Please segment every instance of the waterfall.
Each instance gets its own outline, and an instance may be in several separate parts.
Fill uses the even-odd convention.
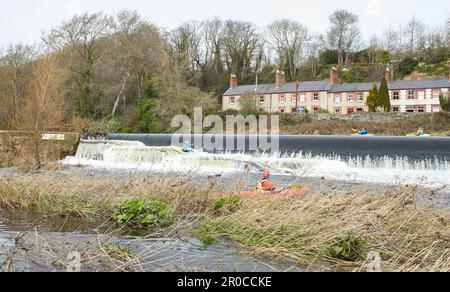
[[[187,153],[182,153],[179,148],[170,146],[147,146],[143,143],[138,141],[112,141],[104,140],[92,141],[84,140],[80,143],[76,156],[67,158],[62,162],[69,165],[82,165],[110,169],[133,169],[145,171],[163,172],[191,172],[213,174],[235,173],[237,175],[245,170],[258,173],[265,169],[270,169],[274,175],[297,175],[313,177],[324,177],[341,180],[356,180],[378,182],[405,182],[409,183],[422,182],[432,185],[450,185],[450,160],[446,157],[433,156],[427,155],[422,157],[418,156],[384,155],[377,156],[316,154],[311,152],[264,154],[229,153],[217,154],[201,152]]]

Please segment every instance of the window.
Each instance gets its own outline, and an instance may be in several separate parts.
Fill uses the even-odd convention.
[[[285,101],[285,96],[280,96],[280,103],[284,104],[286,100]]]
[[[340,103],[341,101],[341,96],[339,95],[335,95],[335,101],[336,103]]]
[[[354,95],[353,94],[349,94],[348,98],[348,102],[354,102]]]
[[[426,99],[425,91],[421,90],[419,91],[418,92],[418,99],[422,99],[420,100]]]
[[[417,112],[422,113],[426,112],[426,107],[421,106],[417,108]]]
[[[393,93],[393,98],[391,99],[395,100],[399,100],[400,99],[400,95],[398,91],[394,92]]]
[[[318,113],[319,112],[319,108],[318,107],[314,107],[313,109],[314,113]]]
[[[440,112],[441,110],[440,106],[433,106],[432,111],[435,112]]]
[[[433,93],[433,99],[439,99],[440,97],[440,93],[442,93],[438,90],[434,90]]]
[[[400,112],[400,108],[398,107],[394,107],[392,108],[393,112]]]
[[[283,113],[285,112],[285,109],[280,109],[280,112]]]
[[[348,114],[351,115],[354,113],[354,109],[353,108],[349,108],[348,110]]]
[[[362,93],[358,93],[357,100],[359,102],[363,102],[364,101],[364,97]]]
[[[230,97],[230,104],[235,104],[235,97]]]
[[[260,104],[263,105],[265,104],[265,97],[264,96],[260,96]]]
[[[319,101],[319,93],[314,93],[313,96],[313,100],[315,101]]]
[[[304,103],[305,101],[306,103],[306,96],[305,95],[301,95],[300,98],[300,102]]]
[[[357,112],[359,113],[363,113],[364,112],[363,108],[357,108]]]
[[[409,92],[408,90],[408,99],[410,100],[415,99],[415,91],[414,90],[410,90]]]
[[[294,103],[294,105],[297,101],[297,95],[292,95],[292,103]]]
[[[340,114],[341,113],[341,109],[339,108],[335,108],[335,112],[336,114]]]

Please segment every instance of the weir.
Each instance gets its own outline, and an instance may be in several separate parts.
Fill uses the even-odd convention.
[[[365,137],[343,136],[279,136],[279,155],[286,156],[294,154],[336,156],[343,158],[367,157],[376,159],[386,157],[406,157],[412,160],[422,160],[437,159],[450,161],[450,138],[444,137],[428,137],[424,138],[414,137]],[[168,147],[172,145],[173,135],[122,134],[108,134],[106,140],[133,141],[142,142],[144,145],[154,147]],[[256,140],[257,136],[245,136],[247,148],[243,153],[254,154],[255,151],[249,151],[248,146],[251,139]],[[195,146],[195,142],[199,136],[193,134],[188,140]],[[224,143],[228,136],[219,135],[215,135],[216,139],[223,139]],[[237,151],[228,149],[222,152],[234,153],[243,151]],[[182,142],[183,138],[178,135],[174,137]],[[210,136],[202,135],[201,138],[210,138]]]
[[[434,187],[443,187],[450,186],[450,138],[383,137],[280,136],[280,153],[265,153],[246,151],[239,153],[227,150],[220,153],[210,153],[199,150],[189,153],[182,153],[179,148],[172,146],[172,135],[136,135],[110,134],[106,138],[94,140],[81,140],[76,156],[66,158],[63,162],[69,165],[83,165],[114,170],[128,169],[161,173],[191,173],[211,175],[226,174],[237,179],[247,172],[258,174],[265,169],[270,169],[274,175],[293,176],[324,177],[337,180],[377,182],[390,184],[399,182],[410,183],[419,183]]]

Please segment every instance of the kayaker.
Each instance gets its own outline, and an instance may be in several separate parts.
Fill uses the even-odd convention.
[[[421,136],[425,135],[424,128],[423,126],[419,126],[418,131],[416,135],[417,136]]]
[[[257,191],[264,192],[274,192],[276,188],[274,184],[270,181],[270,172],[267,170],[266,169],[263,173],[263,175],[262,179],[259,180],[257,186]]]
[[[364,136],[369,134],[368,130],[365,128],[364,128],[360,130],[359,133],[361,136]]]
[[[189,141],[187,141],[183,144],[182,151],[182,152],[187,153],[192,153],[194,150],[193,151],[192,146]]]

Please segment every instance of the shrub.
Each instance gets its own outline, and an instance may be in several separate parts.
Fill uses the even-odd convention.
[[[332,244],[326,251],[327,256],[337,259],[355,262],[359,260],[363,259],[366,253],[366,242],[359,238],[353,235],[347,235],[349,236],[339,237],[335,238]]]
[[[202,222],[197,231],[197,235],[198,239],[202,242],[205,247],[209,246],[215,243],[217,240],[214,234],[215,227],[213,222],[208,220]]]
[[[166,227],[172,225],[174,221],[173,218],[173,213],[169,205],[160,198],[150,197],[152,198],[136,199],[127,201],[121,206],[114,216],[114,220],[120,225],[126,224],[130,226],[142,229],[160,227]]]
[[[212,202],[212,207],[215,213],[233,213],[239,210],[241,200],[239,197],[235,196],[229,196],[217,199]]]

